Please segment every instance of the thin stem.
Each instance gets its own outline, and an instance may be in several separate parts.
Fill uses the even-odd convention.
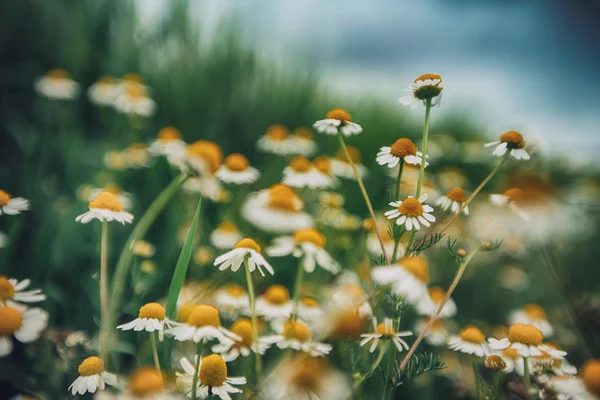
[[[396,200],[399,200],[401,195],[401,179],[403,171],[404,164],[404,160],[403,157],[400,161],[399,166],[399,170],[396,185],[396,189],[395,193],[396,197]]]
[[[394,344],[391,349],[391,352],[389,357],[388,364],[386,371],[386,375],[387,373],[389,378],[393,373],[394,363],[396,359],[396,348]],[[387,399],[390,390],[394,391],[393,390],[394,382],[390,385],[388,380],[384,386],[384,389],[382,399],[383,400]]]
[[[499,370],[495,372],[494,385],[494,387],[492,395],[492,400],[496,400],[499,396],[500,394],[500,387],[501,371]]]
[[[158,355],[158,352],[156,338],[157,333],[155,332],[150,332],[152,350],[153,354],[153,357],[155,365],[157,372],[161,373],[160,363]]]
[[[367,379],[373,374],[383,359],[389,346],[389,341],[379,347],[379,352],[377,357],[368,372],[360,376],[360,377],[354,384],[354,390],[358,389],[364,382]]]
[[[201,359],[202,359],[203,346],[203,342],[204,341],[200,340],[197,345],[197,356],[195,364],[195,373],[193,378],[191,398],[196,400],[197,387],[199,376],[200,371],[199,371]]]
[[[254,341],[257,342],[258,340],[258,326],[255,303],[255,295],[251,272],[250,272],[247,259],[244,261],[245,267],[245,271],[248,290],[249,295],[249,299],[251,314],[251,318],[253,334]],[[258,393],[260,394],[262,390],[262,363],[261,356],[258,351],[254,351],[255,358],[256,380]]]
[[[304,267],[301,261],[298,266],[298,269],[295,282],[293,298],[293,303],[294,307],[291,320],[295,320],[297,317],[299,308],[301,288],[302,288],[304,272]]]
[[[418,178],[415,198],[419,198],[421,191],[424,176],[424,172],[426,163],[427,149],[428,142],[429,124],[431,108],[431,98],[428,98],[425,105],[426,106],[424,126],[423,131],[421,151],[422,153],[422,159],[419,173]]]
[[[108,295],[108,265],[107,267],[108,259],[108,224],[106,220],[102,220],[101,248],[100,280],[100,299],[101,319],[100,317],[101,324],[99,336],[99,353],[101,358],[107,363],[107,339],[106,334],[108,327],[107,319],[109,310]]]
[[[523,357],[524,369],[524,382],[527,393],[526,395],[528,399],[530,398],[531,388],[531,383],[530,372],[529,368],[528,357]]]
[[[369,197],[359,172],[351,158],[346,145],[342,134],[338,132],[338,137],[340,144],[341,148],[343,149],[347,159],[352,168],[353,172],[361,190],[363,196],[371,217],[373,221],[375,231],[377,235],[380,245],[383,254],[387,265],[391,265],[390,260],[386,252],[384,243],[377,225],[377,220]]]
[[[475,388],[476,396],[476,400],[478,400],[481,398],[480,393],[480,384],[479,375],[477,371],[476,359],[472,354],[470,357],[474,376]]]

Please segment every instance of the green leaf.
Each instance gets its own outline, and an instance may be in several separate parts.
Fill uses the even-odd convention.
[[[438,370],[445,369],[446,365],[442,362],[437,354],[429,353],[425,352],[412,357],[404,369],[400,371],[396,385],[399,386],[415,378],[424,373]]]

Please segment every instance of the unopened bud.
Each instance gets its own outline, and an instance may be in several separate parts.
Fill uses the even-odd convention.
[[[491,355],[486,358],[484,364],[486,368],[493,370],[502,370],[507,367],[505,362],[500,356],[496,355]]]

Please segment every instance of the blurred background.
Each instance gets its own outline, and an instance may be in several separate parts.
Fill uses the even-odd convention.
[[[132,214],[139,216],[175,175],[164,160],[124,162],[120,157],[136,143],[148,144],[167,124],[179,128],[188,143],[201,138],[217,142],[225,153],[242,152],[264,173],[254,190],[276,183],[287,161],[256,152],[255,142],[274,123],[290,128],[309,127],[332,107],[346,107],[366,132],[347,142],[362,151],[364,165],[371,170],[366,184],[377,208],[384,211],[392,179],[375,162],[376,150],[406,135],[420,144],[422,111],[403,108],[397,100],[414,77],[429,71],[443,75],[445,88],[442,106],[432,112],[431,184],[440,194],[457,185],[472,191],[496,164],[482,145],[508,130],[522,131],[533,159],[525,164],[511,163],[485,191],[495,193],[516,185],[527,185],[544,200],[540,218],[511,242],[515,247],[482,261],[456,292],[459,326],[477,321],[492,330],[512,309],[531,302],[542,304],[557,327],[557,341],[567,348],[575,365],[600,353],[600,273],[597,268],[598,250],[600,128],[597,29],[598,4],[591,2],[456,1],[448,0],[364,3],[348,1],[210,1],[108,0],[48,1],[23,0],[0,3],[0,189],[31,200],[31,210],[18,217],[0,216],[0,229],[8,239],[0,254],[0,274],[31,279],[49,295],[46,303],[56,335],[75,330],[93,331],[95,323],[88,315],[97,307],[97,285],[90,277],[97,270],[99,226],[75,224],[75,217],[87,210],[86,190],[116,183],[133,198]],[[178,234],[190,220],[198,197],[181,194],[155,224],[146,239],[157,246],[156,254],[138,282],[132,282],[123,313],[134,314],[141,303],[163,297],[181,245]],[[91,103],[86,90],[102,76],[121,77],[132,72],[144,78],[157,111],[147,118],[130,117]],[[67,376],[50,382],[37,364],[0,362],[0,378],[13,391],[30,384],[19,379],[34,376],[34,385],[64,390],[75,366],[61,363]],[[72,101],[55,101],[36,94],[34,83],[52,69],[63,69],[81,86],[78,98]],[[225,205],[208,203],[197,247],[213,253],[206,236],[227,214]],[[429,398],[459,398],[467,396],[451,367]],[[352,242],[365,233],[358,228],[343,233],[334,245],[338,258],[351,267],[358,262],[352,254]],[[341,186],[349,212],[365,219],[367,215],[355,184]],[[446,287],[455,269],[440,250],[432,280]],[[114,263],[131,227],[111,229],[111,259]],[[189,274],[196,279],[211,278],[210,260],[199,253]],[[316,137],[322,153],[333,156],[338,148],[335,139]],[[284,270],[277,281],[291,282]],[[402,393],[418,393],[413,386]]]

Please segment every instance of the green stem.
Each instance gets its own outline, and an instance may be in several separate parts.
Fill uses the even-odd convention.
[[[496,370],[494,381],[494,390],[492,396],[492,400],[497,400],[500,394],[500,386],[501,372],[499,369],[497,372]]]
[[[304,269],[301,261],[298,266],[298,269],[295,282],[293,298],[293,303],[294,307],[291,320],[296,320],[299,308],[301,288],[303,283]]]
[[[401,195],[401,179],[403,171],[404,164],[404,160],[403,157],[400,161],[399,166],[399,170],[396,185],[396,189],[395,193],[396,197],[396,200],[399,200]]]
[[[360,376],[360,377],[354,384],[354,389],[357,390],[375,371],[379,365],[382,361],[389,346],[389,340],[383,345],[379,346],[379,350],[378,355],[368,372]]]
[[[253,339],[255,343],[258,341],[258,326],[255,303],[255,295],[253,282],[247,259],[244,261],[245,267],[245,271],[248,290],[249,296],[249,300],[251,312],[251,318],[253,334]],[[259,394],[262,392],[262,363],[261,356],[258,351],[258,345],[254,352],[255,358],[255,362],[257,390]]]
[[[393,373],[394,363],[396,359],[396,349],[395,345],[392,345],[392,347],[387,367],[386,372],[389,378]],[[383,400],[387,399],[391,389],[393,392],[393,389],[394,383],[390,384],[389,379],[384,386],[384,390],[383,394],[382,399]]]
[[[476,359],[472,354],[470,357],[474,376],[476,398],[476,400],[478,400],[481,398],[480,393],[480,386],[479,375],[477,371]]]
[[[419,198],[421,192],[427,155],[428,136],[429,130],[429,124],[431,109],[431,100],[429,97],[426,101],[425,107],[426,106],[424,126],[423,131],[421,151],[422,153],[422,159],[419,172],[416,191],[416,198]]]
[[[157,333],[155,332],[150,332],[151,339],[151,343],[153,355],[153,357],[156,369],[159,372],[161,372],[160,363],[158,355],[158,352],[156,338]]]
[[[200,372],[199,370],[202,357],[203,348],[203,344],[202,340],[200,340],[197,345],[197,358],[195,361],[195,373],[193,379],[192,390],[192,394],[191,398],[196,400],[197,386]]]
[[[524,369],[524,382],[527,393],[526,395],[528,399],[530,398],[531,388],[531,381],[530,372],[529,368],[528,357],[523,357]]]
[[[100,303],[101,315],[100,319],[101,323],[99,337],[99,354],[101,359],[107,362],[108,351],[107,340],[107,332],[108,326],[107,319],[109,310],[108,295],[108,222],[104,219],[102,222],[101,247],[100,283]]]

